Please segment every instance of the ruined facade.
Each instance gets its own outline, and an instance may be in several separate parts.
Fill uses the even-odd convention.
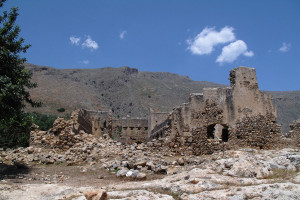
[[[192,93],[189,98],[189,102],[182,104],[179,108],[174,108],[171,113],[157,113],[151,112],[149,119],[135,118],[131,118],[113,119],[111,112],[101,111],[92,111],[80,110],[78,119],[83,130],[100,137],[106,134],[119,141],[129,143],[138,143],[148,141],[150,146],[154,146],[156,149],[163,148],[167,148],[172,151],[187,154],[209,154],[219,150],[240,147],[272,148],[280,140],[280,126],[276,122],[276,110],[272,102],[271,95],[265,93],[259,90],[257,81],[255,68],[240,67],[231,70],[229,79],[230,81],[230,87],[224,88],[205,88],[202,93]]]
[[[280,125],[276,124],[276,111],[271,100],[271,96],[259,90],[256,77],[256,73],[254,68],[240,67],[230,71],[230,87],[226,88],[208,88],[204,89],[203,93],[197,93],[191,94],[188,102],[173,110],[169,117],[160,124],[154,127],[150,134],[150,139],[156,139],[153,145],[164,146],[168,146],[172,151],[181,152],[189,152],[197,155],[202,154],[208,154],[218,150],[236,147],[247,147],[270,148],[275,144],[280,136]]]

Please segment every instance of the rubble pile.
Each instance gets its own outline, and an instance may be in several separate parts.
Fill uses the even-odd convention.
[[[28,165],[41,164],[57,164],[64,163],[67,165],[75,165],[92,166],[99,165],[103,168],[113,172],[121,171],[115,175],[121,177],[126,177],[136,179],[145,179],[147,174],[165,174],[174,172],[174,167],[183,165],[184,161],[176,161],[178,160],[174,153],[168,152],[159,152],[155,151],[150,147],[143,143],[139,144],[135,143],[130,145],[113,140],[106,134],[101,137],[97,137],[91,134],[88,134],[83,131],[76,128],[76,111],[70,120],[66,120],[61,117],[54,121],[53,128],[47,131],[39,131],[37,125],[31,133],[31,146],[26,148],[19,148],[0,152],[1,156],[0,162],[8,164],[21,163]],[[168,160],[164,159],[164,155],[168,155]],[[188,157],[186,157],[187,161],[186,164],[188,164]]]
[[[78,130],[79,125],[77,121],[78,115],[78,111],[74,111],[71,116],[71,120],[66,120],[63,118],[58,118],[54,121],[53,126],[52,128],[47,131],[42,131],[38,130],[38,126],[34,128],[36,129],[31,132],[31,145],[35,146],[39,146],[45,148],[55,148],[63,150],[66,150],[73,146],[74,144],[83,142],[83,138],[82,136],[85,132],[82,130]]]

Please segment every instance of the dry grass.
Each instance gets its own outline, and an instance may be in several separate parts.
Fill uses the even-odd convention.
[[[294,177],[297,173],[297,171],[290,170],[286,169],[273,169],[272,171],[273,173],[268,176],[264,177],[266,179],[279,179],[283,180],[284,179],[288,179]]]
[[[169,190],[165,190],[156,188],[147,188],[148,191],[155,193],[164,194],[169,195],[173,197],[173,199],[178,200],[182,200],[180,196],[181,194],[176,193]]]

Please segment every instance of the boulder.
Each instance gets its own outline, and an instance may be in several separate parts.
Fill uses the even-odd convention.
[[[85,196],[87,200],[107,200],[108,198],[107,192],[104,190],[91,190],[93,191],[88,191],[84,193]]]
[[[129,170],[125,169],[122,169],[118,171],[116,175],[118,176],[116,177],[125,177],[127,173]]]
[[[28,154],[30,154],[34,153],[34,147],[30,146],[29,148],[28,146],[27,152],[28,150]]]

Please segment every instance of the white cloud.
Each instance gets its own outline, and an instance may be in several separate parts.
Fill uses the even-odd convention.
[[[86,65],[89,64],[89,60],[82,60],[84,61],[81,61],[79,62]]]
[[[127,35],[127,31],[125,30],[121,32],[119,37],[121,38],[119,39],[124,39],[125,35],[126,33]]]
[[[255,54],[251,51],[247,51],[247,46],[245,42],[241,40],[236,40],[238,41],[233,42],[228,45],[224,47],[223,47],[221,55],[219,55],[216,61],[217,62],[221,64],[225,62],[230,63],[234,61],[241,55],[248,56],[246,57],[251,57]]]
[[[214,50],[214,46],[221,44],[227,43],[235,40],[235,35],[233,32],[234,28],[225,26],[227,27],[222,28],[221,31],[217,32],[213,26],[213,28],[209,28],[207,27],[203,29],[201,33],[198,34],[195,38],[191,40],[186,40],[189,45],[188,49],[194,54],[200,55],[209,54]]]
[[[70,39],[71,43],[77,45],[78,46],[81,38],[79,37],[72,36],[68,39]]]
[[[96,41],[92,40],[92,38],[88,35],[86,40],[82,43],[82,47],[85,48],[85,47],[87,48],[91,48],[89,49],[94,50],[98,49],[98,45]]]
[[[291,48],[291,44],[289,43],[283,42],[281,48],[280,46],[279,51],[284,52],[286,52],[290,50]]]

